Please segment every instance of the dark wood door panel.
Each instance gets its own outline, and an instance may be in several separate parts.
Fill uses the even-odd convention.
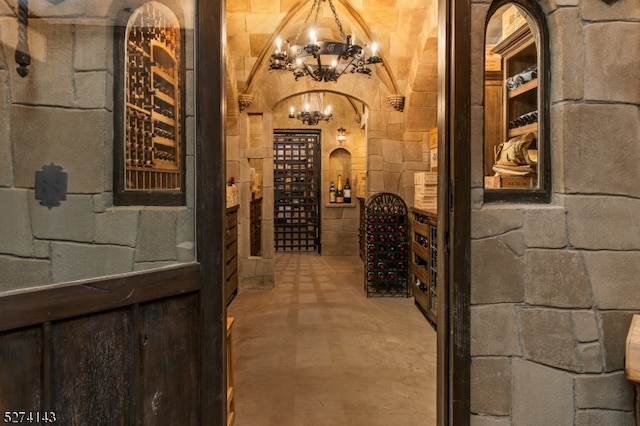
[[[121,279],[92,282],[90,288],[83,284],[48,288],[12,295],[20,300],[20,308],[14,307],[8,317],[28,323],[41,319],[38,324],[0,332],[0,413],[13,410],[54,413],[58,423],[66,425],[151,425],[198,424],[201,417],[199,396],[201,387],[200,366],[200,298],[198,268],[186,268],[192,273],[162,271],[126,279],[130,286],[126,291]],[[51,312],[36,312],[28,302],[34,299],[36,307],[46,306],[47,295],[54,299],[57,321],[44,321]],[[119,296],[128,295],[128,305],[114,308],[110,306],[127,303]],[[21,309],[28,317],[20,316]],[[79,314],[87,310],[91,313]]]
[[[187,264],[151,272],[141,272],[124,276],[88,280],[8,292],[0,297],[0,331],[35,325],[50,321],[60,320],[82,315],[108,310],[180,294],[200,290],[199,264]]]
[[[0,333],[0,414],[9,411],[21,410],[28,411],[37,411],[41,410],[42,396],[42,333],[40,327],[33,327],[12,332]]]
[[[51,409],[57,414],[60,424],[69,425],[131,425],[132,372],[132,317],[130,308],[128,308],[56,322],[51,327]]]
[[[142,417],[140,423],[144,425],[198,425],[198,360],[199,356],[198,339],[198,298],[194,295],[187,295],[140,306],[140,321],[138,343],[140,350],[139,375],[142,407],[139,413]]]

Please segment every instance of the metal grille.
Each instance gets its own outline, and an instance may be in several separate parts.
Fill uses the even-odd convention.
[[[409,236],[406,204],[399,196],[389,193],[380,193],[371,197],[367,202],[365,208],[366,243],[365,258],[365,288],[367,296],[401,296],[408,297],[409,249]]]
[[[320,197],[320,131],[303,132],[275,132],[274,137],[274,208],[275,230],[275,251],[320,251],[319,233],[320,215],[319,211]]]

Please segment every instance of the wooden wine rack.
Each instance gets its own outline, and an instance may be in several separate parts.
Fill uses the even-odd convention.
[[[126,190],[180,190],[182,183],[181,133],[180,54],[180,29],[177,21],[152,3],[148,3],[137,10],[126,36],[126,76],[127,88],[125,98],[126,105],[125,154]]]
[[[438,291],[437,266],[438,255],[437,242],[437,213],[423,210],[413,207],[410,211],[411,233],[411,279],[412,285],[411,291],[417,306],[434,328],[437,326]]]

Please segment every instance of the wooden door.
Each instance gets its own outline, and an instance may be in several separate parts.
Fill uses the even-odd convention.
[[[224,178],[225,174],[224,123],[223,25],[224,3],[204,0],[196,3],[196,30],[198,66],[195,70],[196,112],[196,197],[197,261],[172,267],[133,273],[125,275],[64,283],[0,293],[0,409],[6,422],[34,422],[68,425],[131,425],[224,424],[226,415],[225,301],[224,297],[223,248],[225,220]]]
[[[438,56],[438,84],[439,186],[445,189],[439,192],[438,209],[438,288],[438,326],[437,375],[438,385],[437,408],[437,424],[467,426],[470,421],[470,339],[469,335],[470,277],[470,257],[471,159],[470,135],[471,123],[471,39],[471,0],[438,0],[438,36],[440,40]]]

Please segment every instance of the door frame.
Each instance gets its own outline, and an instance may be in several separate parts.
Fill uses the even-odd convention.
[[[201,323],[200,360],[201,385],[200,392],[200,414],[201,424],[226,424],[227,351],[225,342],[226,332],[226,301],[224,295],[224,240],[226,221],[226,202],[225,119],[226,113],[224,43],[226,39],[225,18],[225,2],[218,0],[198,0],[196,15],[196,51],[195,87],[197,106],[195,114],[196,126],[196,198],[197,259],[200,265],[201,294],[200,319]]]
[[[438,275],[442,289],[438,309],[437,364],[437,425],[443,425],[469,426],[470,422],[470,259],[471,172],[470,142],[471,128],[471,81],[469,71],[471,67],[471,0],[438,0],[438,37],[441,42],[438,49],[438,123],[439,145],[438,184],[441,189],[438,196],[438,219],[439,223],[438,246],[443,254],[438,266]]]

